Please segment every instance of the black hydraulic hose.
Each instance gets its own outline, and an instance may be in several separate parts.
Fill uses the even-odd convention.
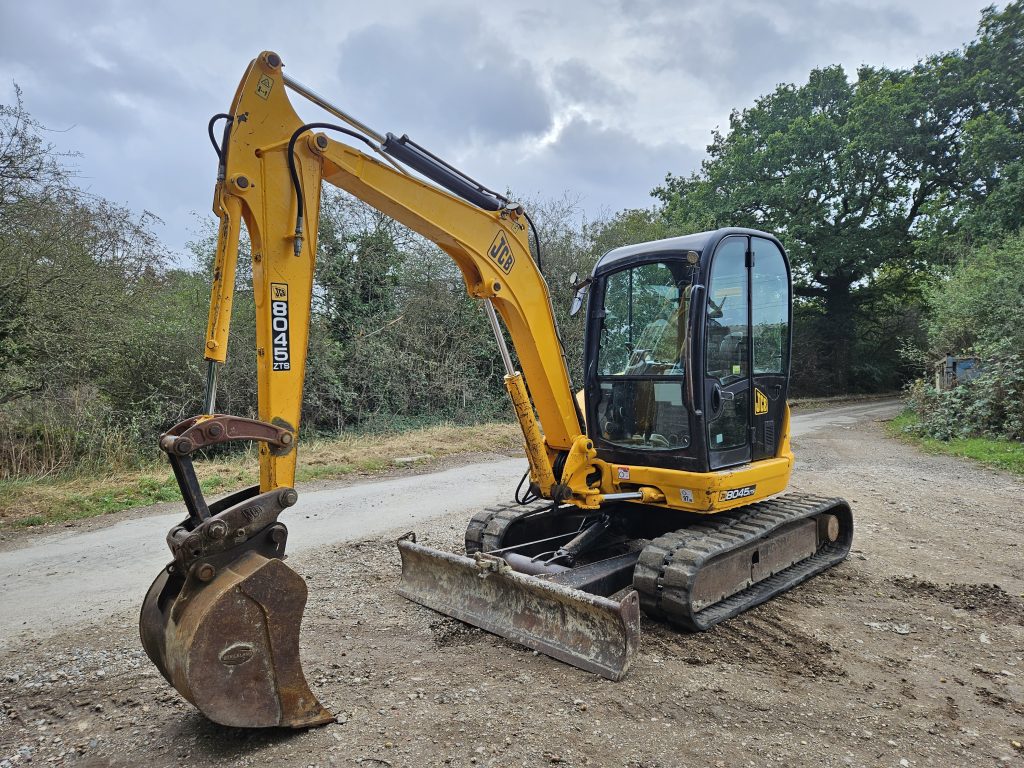
[[[230,128],[231,115],[226,113],[218,113],[211,118],[208,124],[208,132],[209,138],[218,157],[220,164],[224,164],[224,149],[223,144],[218,144],[214,134],[214,127],[217,121],[226,118],[229,122],[225,129],[225,140],[227,137],[227,132]]]
[[[294,146],[299,136],[306,131],[317,128],[337,131],[362,141],[376,152],[376,147],[369,138],[347,128],[334,124],[319,122],[303,124],[293,133],[289,141],[287,151],[287,160],[289,172],[297,200],[297,212],[294,249],[295,255],[298,256],[301,250],[304,215],[304,208],[301,185],[294,156]]]
[[[534,493],[528,486],[524,495],[521,493],[524,484],[530,476],[530,472],[528,469],[519,482],[514,493],[514,498],[517,503],[521,505],[526,505],[538,499],[539,495]]]
[[[524,210],[523,214],[530,226],[531,231],[533,235],[537,257],[536,259],[538,269],[543,275],[541,255],[541,250],[538,232],[537,229],[528,213]]]

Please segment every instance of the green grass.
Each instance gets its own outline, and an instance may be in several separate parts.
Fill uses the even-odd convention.
[[[915,431],[918,421],[916,414],[908,409],[888,423],[887,428],[890,435],[917,446],[928,453],[969,458],[983,464],[1024,476],[1024,443],[994,438],[960,438],[944,441],[919,435]]]
[[[113,472],[105,476],[83,471],[65,476],[0,481],[0,530],[59,524],[164,502],[179,502],[182,498],[167,462],[159,461],[137,470]],[[477,453],[521,454],[522,437],[515,423],[490,423],[469,426],[439,425],[396,433],[359,434],[308,440],[301,446],[296,476],[298,482],[337,479],[352,475],[372,475],[396,469],[395,457],[425,456],[427,461],[458,454]],[[196,462],[197,475],[204,491],[214,496],[245,487],[258,481],[258,464],[254,451]]]
[[[169,473],[167,477],[142,476],[131,485],[110,490],[98,490],[87,492],[71,492],[60,494],[60,501],[47,499],[41,503],[43,511],[16,518],[9,523],[12,527],[31,527],[52,523],[59,523],[83,519],[162,502],[175,501],[181,499],[177,484]],[[220,477],[212,477],[202,484],[204,490],[213,491],[225,484]],[[61,485],[60,480],[48,483],[35,483],[35,489],[37,493],[44,487],[50,491],[59,491]]]
[[[361,459],[351,463],[332,463],[313,466],[298,466],[296,473],[296,481],[301,482],[319,480],[339,479],[352,474],[368,474],[377,473],[387,469],[393,468],[394,464],[378,459]]]

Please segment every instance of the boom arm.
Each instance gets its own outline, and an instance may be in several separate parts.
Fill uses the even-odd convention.
[[[327,180],[434,242],[457,263],[470,296],[490,301],[508,329],[530,388],[531,406],[521,375],[510,371],[506,381],[523,429],[532,476],[542,495],[594,505],[598,491],[583,479],[595,469],[596,454],[580,425],[546,284],[529,252],[526,226],[514,206],[487,211],[320,133],[299,132],[304,125],[288,101],[280,58],[266,51],[250,63],[232,103],[230,133],[222,150],[222,173],[215,192],[214,211],[221,218],[205,352],[212,368],[225,360],[241,221],[245,222],[251,240],[257,324],[259,419],[298,433],[307,348],[321,181]],[[291,450],[281,456],[261,444],[261,492],[293,484],[296,456],[293,440]],[[289,142],[295,135],[294,156],[301,187],[306,232],[296,247],[296,198],[288,167]],[[558,454],[566,454],[558,484],[552,468]],[[542,439],[533,408],[545,428]]]

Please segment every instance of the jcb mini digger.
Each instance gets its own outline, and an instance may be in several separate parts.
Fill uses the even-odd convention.
[[[574,396],[547,287],[529,246],[532,225],[523,207],[473,180],[405,136],[379,134],[284,74],[280,56],[266,51],[250,62],[228,113],[211,120],[210,135],[220,160],[213,208],[220,221],[205,353],[209,362],[205,412],[174,427],[161,438],[185,500],[189,517],[167,534],[173,560],[154,582],[142,606],[142,645],[168,681],[213,721],[235,726],[314,726],[332,719],[308,688],[300,666],[297,638],[307,592],[304,581],[283,562],[288,532],[278,517],[299,498],[293,488],[322,180],[338,186],[437,244],[460,267],[468,293],[483,303],[505,364],[505,382],[523,432],[529,471],[513,503],[477,513],[466,530],[466,556],[435,551],[407,536],[398,542],[403,562],[401,595],[613,680],[625,674],[638,644],[640,611],[688,630],[704,630],[805,580],[846,557],[852,539],[852,516],[846,501],[793,494],[783,496],[794,462],[789,443],[787,393],[791,336],[791,279],[785,251],[774,236],[753,230],[727,229],[618,248],[603,256],[578,288],[576,309],[587,299],[584,388]],[[258,420],[215,414],[217,369],[225,360],[241,223],[251,238],[253,287],[257,312]],[[207,504],[189,458],[200,449],[238,439],[259,442],[260,484]],[[289,103],[289,90],[312,101],[342,123],[303,123]],[[516,371],[499,325],[507,327],[523,372]],[[220,143],[215,139],[214,120],[225,121]]]

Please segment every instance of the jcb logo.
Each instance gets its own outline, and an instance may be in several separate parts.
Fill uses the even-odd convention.
[[[272,371],[290,371],[290,363],[289,317],[288,306],[288,284],[271,283],[271,297]]]
[[[759,389],[755,387],[754,392],[754,415],[764,415],[768,413],[769,402],[767,396]]]
[[[489,249],[489,255],[502,271],[508,275],[514,263],[514,255],[504,233],[499,232],[493,241]]]

